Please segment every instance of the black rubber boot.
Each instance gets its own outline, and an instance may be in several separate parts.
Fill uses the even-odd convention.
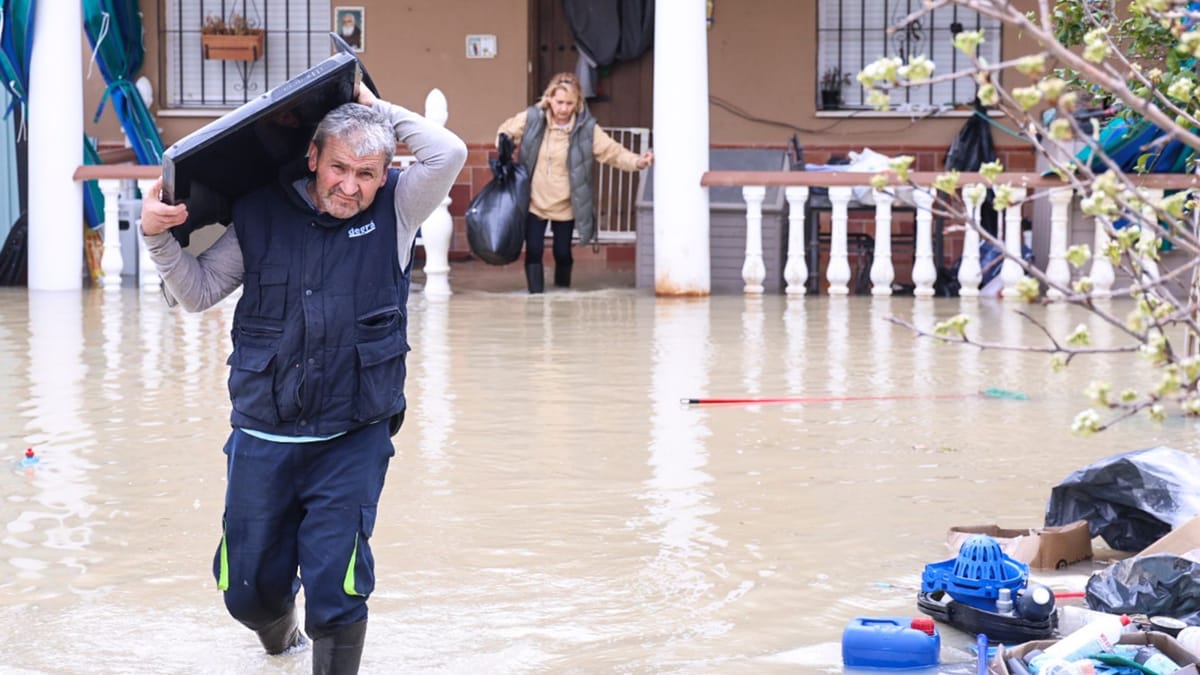
[[[567,288],[571,286],[571,276],[573,261],[568,263],[556,264],[554,272],[554,283],[556,287]]]
[[[313,645],[312,675],[354,675],[358,672],[364,644],[367,623],[365,620],[342,627],[332,634],[315,639]]]
[[[539,263],[525,264],[525,270],[528,288],[530,294],[540,294],[544,292],[544,278],[543,265]]]
[[[281,654],[290,649],[308,644],[308,640],[300,630],[296,610],[293,610],[276,620],[255,631],[268,654],[275,655]]]

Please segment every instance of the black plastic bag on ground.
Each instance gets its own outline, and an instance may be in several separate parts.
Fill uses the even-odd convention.
[[[1200,623],[1200,564],[1192,560],[1169,553],[1160,553],[1126,559],[1093,574],[1086,584],[1086,602],[1089,608],[1115,614],[1145,614],[1149,616],[1169,616],[1193,625]]]
[[[1045,526],[1060,526],[1082,519],[1087,520],[1092,537],[1100,535],[1113,550],[1139,552],[1175,528],[1184,524],[1200,513],[1200,486],[1194,478],[1200,474],[1200,458],[1162,445],[1112,456],[1075,471],[1053,488],[1046,509]]]
[[[512,160],[514,145],[508,135],[500,134],[499,156],[489,161],[494,177],[472,200],[466,212],[467,236],[469,247],[472,253],[487,263],[495,265],[504,265],[515,261],[520,256],[524,243],[524,225],[529,206],[530,192],[530,179],[526,168]]]

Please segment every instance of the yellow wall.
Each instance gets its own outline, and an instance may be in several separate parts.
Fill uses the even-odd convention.
[[[470,143],[491,144],[498,123],[530,102],[527,81],[528,45],[528,0],[405,0],[358,0],[367,17],[367,50],[359,55],[385,97],[421,112],[427,92],[436,86],[446,94],[450,105],[449,127]],[[965,120],[952,118],[912,122],[906,118],[862,119],[817,118],[816,113],[816,3],[812,0],[716,0],[713,26],[709,32],[709,95],[732,103],[750,115],[800,129],[805,145],[846,145],[880,147],[891,145],[948,145]],[[710,104],[711,142],[724,145],[782,145],[791,134],[790,129],[767,123],[750,121]],[[99,125],[90,120],[104,87],[98,72],[85,85],[86,132],[109,142],[120,142],[120,129],[109,107]],[[157,81],[158,1],[143,0],[147,53],[145,75]],[[465,35],[477,33],[496,34],[499,54],[495,60],[465,58]],[[212,117],[158,117],[168,145]],[[1004,55],[1009,58],[1023,48],[1014,29],[1005,30]],[[1022,0],[1016,4],[1032,8],[1035,0]],[[1012,138],[996,138],[1001,144]]]

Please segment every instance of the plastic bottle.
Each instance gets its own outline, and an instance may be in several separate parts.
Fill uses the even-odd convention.
[[[996,611],[1001,614],[1011,614],[1014,607],[1010,588],[1003,587],[998,590],[998,596],[996,602]]]
[[[1017,615],[1027,620],[1034,621],[1041,621],[1047,619],[1055,609],[1055,601],[1053,593],[1047,586],[1036,584],[1030,584],[1019,593],[1015,602]]]
[[[1056,609],[1058,615],[1057,626],[1060,635],[1065,636],[1070,634],[1101,617],[1118,617],[1122,616],[1094,610],[1084,607],[1072,605],[1059,605]],[[1134,629],[1131,623],[1125,630],[1129,632]]]
[[[1082,627],[1067,635],[1054,644],[1046,647],[1041,654],[1031,663],[1032,669],[1040,675],[1042,671],[1039,661],[1054,659],[1073,661],[1084,659],[1095,654],[1111,651],[1113,646],[1119,642],[1124,627],[1130,623],[1129,617],[1107,614],[1103,614]]]
[[[1194,626],[1190,626],[1181,630],[1175,638],[1182,648],[1195,656],[1200,656],[1200,627]]]

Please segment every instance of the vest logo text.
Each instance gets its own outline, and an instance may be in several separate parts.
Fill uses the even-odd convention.
[[[351,228],[348,231],[349,238],[353,238],[363,236],[375,231],[376,225],[373,221],[362,226]]]

